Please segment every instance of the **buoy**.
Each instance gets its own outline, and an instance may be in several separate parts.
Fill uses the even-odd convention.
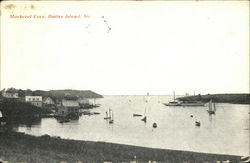
[[[153,128],[156,128],[157,127],[157,123],[153,123]]]

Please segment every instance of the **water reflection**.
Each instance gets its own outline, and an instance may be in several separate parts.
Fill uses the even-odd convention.
[[[41,117],[35,117],[31,118],[25,118],[11,119],[6,122],[6,125],[12,127],[10,126],[15,127],[19,127],[17,126],[21,127],[19,126],[30,128],[30,129],[34,126],[40,126],[41,124],[41,119],[42,121]]]

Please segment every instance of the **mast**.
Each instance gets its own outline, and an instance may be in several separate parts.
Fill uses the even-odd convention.
[[[175,91],[173,91],[174,99],[175,102]]]
[[[112,121],[114,121],[114,115],[112,110]]]
[[[106,112],[106,118],[108,118],[108,112]]]
[[[209,102],[209,111],[212,111],[212,98]]]

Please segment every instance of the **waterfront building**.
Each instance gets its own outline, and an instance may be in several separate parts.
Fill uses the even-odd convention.
[[[80,107],[79,102],[76,100],[67,100],[63,99],[61,102],[60,106],[58,106],[58,108],[57,115],[60,116],[67,116],[71,114],[72,115],[79,115],[79,111]]]
[[[43,101],[42,100],[42,96],[25,96],[25,102],[31,103],[33,105],[38,107],[42,107]]]

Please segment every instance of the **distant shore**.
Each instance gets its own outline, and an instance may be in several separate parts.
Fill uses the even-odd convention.
[[[119,162],[121,161],[126,162],[134,161],[143,162],[153,161],[164,162],[172,162],[176,163],[181,162],[202,162],[209,161],[209,162],[230,160],[230,163],[235,162],[239,162],[240,156],[212,154],[183,151],[162,149],[147,148],[135,146],[101,142],[80,141],[74,140],[62,139],[58,137],[51,137],[47,135],[42,136],[38,137],[15,132],[11,131],[4,131],[0,129],[0,160],[12,162],[57,162],[61,161],[72,162],[78,161],[89,162],[102,162],[106,161]]]
[[[184,101],[199,101],[208,102],[211,98],[213,102],[227,103],[238,104],[250,104],[250,94],[209,94],[205,95],[203,95],[189,96],[176,98],[179,100]]]

